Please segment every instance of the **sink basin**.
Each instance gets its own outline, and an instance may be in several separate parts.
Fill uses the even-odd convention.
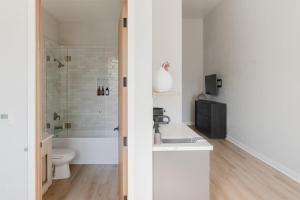
[[[176,143],[174,144],[178,143],[176,144],[191,143],[195,143],[199,141],[200,140],[202,139],[198,138],[162,138],[162,143]]]

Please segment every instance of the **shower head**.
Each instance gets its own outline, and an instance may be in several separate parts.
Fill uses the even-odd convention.
[[[54,62],[55,60],[58,64],[58,68],[61,68],[65,66],[64,64],[57,59],[55,57]]]

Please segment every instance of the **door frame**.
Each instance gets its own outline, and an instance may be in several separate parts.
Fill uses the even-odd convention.
[[[43,84],[42,79],[42,55],[43,49],[42,45],[43,41],[43,37],[41,28],[42,24],[42,13],[41,0],[29,0],[28,11],[28,22],[29,20],[28,29],[28,69],[29,67],[28,74],[28,123],[28,161],[28,200],[42,200],[42,168],[41,147],[43,126],[42,121],[43,114],[42,113],[42,97],[43,99],[42,88]],[[127,166],[129,162],[127,154]],[[123,4],[123,0],[118,0]],[[128,188],[128,180],[126,176],[127,184]],[[128,2],[127,5],[126,3],[128,11]]]
[[[28,20],[27,29],[27,55],[28,59],[27,64],[27,71],[28,69],[27,77],[28,91],[27,89],[28,96],[27,101],[27,119],[28,117],[27,126],[27,145],[24,149],[27,153],[28,158],[27,161],[27,190],[28,188],[27,197],[28,200],[41,200],[38,195],[41,191],[42,187],[38,187],[39,179],[39,175],[40,163],[41,159],[38,159],[41,153],[40,151],[41,131],[37,131],[39,126],[37,118],[39,116],[37,103],[39,100],[38,96],[39,92],[39,86],[38,81],[40,77],[38,77],[38,72],[41,68],[40,61],[40,51],[39,51],[41,43],[40,22],[39,24],[40,16],[40,11],[39,7],[40,3],[40,0],[27,0],[27,15]]]
[[[118,177],[119,193],[119,200],[124,200],[128,198],[128,144],[127,146],[128,140],[128,88],[127,84],[128,72],[128,15],[128,0],[121,0],[121,7],[120,16],[118,22],[118,58],[119,62],[118,67],[118,103],[119,111],[118,115],[119,131],[119,140],[118,144],[119,152],[118,158],[119,157]]]
[[[131,27],[128,33],[128,74],[130,77],[127,84],[131,86],[128,92],[128,108],[130,111],[128,114],[128,174],[128,191],[129,199],[134,200],[142,199],[143,196],[147,200],[152,200],[152,172],[151,168],[152,164],[152,144],[151,140],[152,128],[152,116],[145,116],[140,113],[136,116],[135,109],[146,108],[146,114],[151,115],[152,111],[152,104],[150,100],[152,96],[152,90],[151,83],[152,77],[144,75],[142,80],[140,76],[145,73],[145,68],[149,76],[152,72],[152,27],[148,27],[152,25],[152,0],[129,0],[128,9],[128,14],[130,19],[127,25]],[[28,141],[27,145],[28,151],[28,191],[27,200],[40,200],[36,195],[36,150],[39,149],[39,143],[40,139],[36,130],[36,112],[35,108],[36,104],[36,68],[38,67],[36,63],[36,40],[38,36],[36,33],[36,21],[39,17],[36,14],[38,8],[36,4],[37,0],[27,0],[28,18],[28,22],[27,26],[28,30],[28,97]],[[139,144],[136,144],[135,140],[139,141]],[[143,65],[143,70],[139,67]],[[145,24],[148,25],[145,29]]]
[[[43,38],[41,29],[42,23],[42,13],[41,0],[35,0],[35,23],[36,39],[35,43],[36,51],[35,49],[36,54],[35,63],[36,63],[35,76],[36,85],[35,90],[35,128],[36,132],[35,141],[35,200],[42,200],[42,168],[41,147],[42,133],[43,129],[42,118],[43,117],[42,110],[42,97],[43,99],[42,88],[43,83],[42,80],[42,38]]]

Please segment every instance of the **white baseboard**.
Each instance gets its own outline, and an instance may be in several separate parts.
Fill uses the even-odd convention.
[[[258,159],[275,169],[284,174],[295,181],[299,183],[300,183],[300,174],[286,167],[279,163],[252,149],[245,145],[233,138],[228,136],[227,139],[230,142],[234,144],[245,151],[253,156]]]
[[[193,122],[182,122],[185,124],[189,126],[192,126],[196,124]]]

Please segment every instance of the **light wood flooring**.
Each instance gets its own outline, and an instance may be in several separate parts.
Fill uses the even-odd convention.
[[[226,140],[213,140],[206,138],[214,147],[211,157],[210,200],[300,200],[300,184],[296,182],[274,169],[249,154]],[[295,158],[296,160],[297,154]]]
[[[71,177],[68,179],[55,181],[43,197],[43,200],[118,200],[118,169],[117,165],[71,165]]]
[[[211,155],[211,167],[210,200],[300,200],[300,184],[296,182],[260,161],[228,141],[222,140],[212,140],[205,138],[214,146],[214,150]],[[71,165],[72,175],[70,179],[57,181],[53,183],[49,190],[42,200],[117,200],[118,195],[117,186],[118,179],[117,174],[117,165]]]

